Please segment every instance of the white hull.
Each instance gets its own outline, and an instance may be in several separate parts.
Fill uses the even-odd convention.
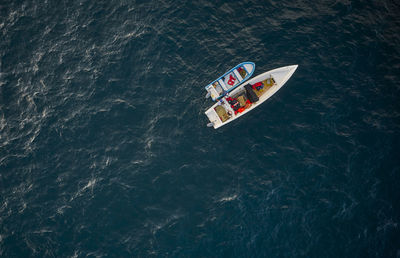
[[[252,105],[240,113],[235,114],[229,103],[225,100],[228,96],[224,97],[205,112],[207,116],[212,124],[212,126],[216,129],[246,114],[264,102],[277,92],[290,78],[297,69],[298,65],[292,65],[275,69],[264,73],[257,76],[243,84],[238,87],[228,94],[230,96],[234,96],[244,91],[244,86],[248,84],[252,85],[256,83],[261,82],[271,77],[274,79],[275,83],[262,94],[259,98],[259,100],[251,104]],[[226,112],[230,113],[229,117],[230,118],[223,122],[221,118],[217,113],[215,109],[218,105],[222,106],[226,111]]]

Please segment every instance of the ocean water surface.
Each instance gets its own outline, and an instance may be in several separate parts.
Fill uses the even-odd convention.
[[[388,0],[255,1],[170,1],[166,0],[56,1],[2,0],[0,7],[0,257],[400,257],[400,3]],[[256,62],[255,75],[281,66],[298,64],[299,68],[283,88],[269,100],[245,116],[217,130],[208,127],[204,112],[212,103],[205,95],[204,86],[235,65],[245,61]]]

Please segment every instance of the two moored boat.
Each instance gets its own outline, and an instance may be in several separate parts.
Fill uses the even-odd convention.
[[[205,113],[210,121],[211,122],[207,125],[216,129],[246,114],[264,102],[279,90],[290,78],[297,69],[298,65],[292,65],[275,69],[261,74],[246,82],[245,82],[250,76],[245,77],[239,82],[227,91],[222,91],[217,96],[214,92],[210,94],[213,100],[218,100],[213,106],[208,109]],[[213,83],[220,82],[221,78],[225,76],[240,65],[229,71],[218,79],[206,87],[207,91],[211,92],[208,87],[213,86]],[[253,65],[253,70],[254,72],[254,63]]]

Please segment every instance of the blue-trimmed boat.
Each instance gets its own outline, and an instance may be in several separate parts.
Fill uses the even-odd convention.
[[[218,100],[233,90],[244,82],[251,77],[255,69],[255,64],[252,62],[244,62],[239,64],[211,83],[205,87],[207,93],[206,98],[211,96],[212,100],[216,101]]]

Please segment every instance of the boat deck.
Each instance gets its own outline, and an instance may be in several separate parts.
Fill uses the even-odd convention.
[[[274,85],[276,85],[276,83],[272,76],[271,77],[266,79],[267,80],[262,81],[263,85],[263,88],[259,90],[253,89],[253,90],[256,94],[259,98],[260,97],[266,92]]]

